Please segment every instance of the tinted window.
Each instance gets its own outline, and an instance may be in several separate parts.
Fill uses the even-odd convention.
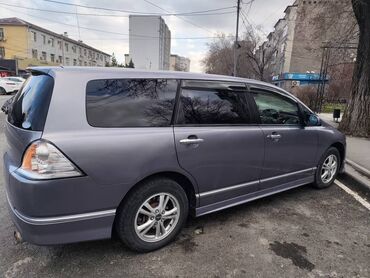
[[[28,78],[19,91],[15,96],[12,104],[9,108],[8,118],[8,122],[20,128],[36,131],[42,131],[44,126],[54,85],[54,79],[48,75],[33,75]]]
[[[166,126],[170,125],[174,106],[177,87],[177,80],[129,79],[110,79],[108,80],[95,80],[88,82],[86,103],[87,109],[87,118],[90,125],[97,127],[137,127]]]
[[[210,90],[198,89],[182,89],[181,96],[181,102],[182,112],[179,121],[180,124],[246,124],[250,122],[249,115],[249,111],[246,97],[244,92],[240,91],[237,92],[232,90],[214,89]]]
[[[293,101],[281,95],[270,92],[260,91],[261,92],[254,91],[253,96],[257,106],[259,113],[260,119],[262,124],[300,124],[298,105]]]

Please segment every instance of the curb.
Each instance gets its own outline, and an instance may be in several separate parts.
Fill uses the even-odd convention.
[[[348,164],[357,171],[361,174],[365,176],[370,179],[370,170],[369,170],[362,166],[358,164],[351,160],[347,159],[345,160],[346,164]]]
[[[345,166],[344,173],[343,174],[347,176],[360,185],[368,192],[370,191],[370,171],[363,167],[351,161],[346,160],[346,164]]]

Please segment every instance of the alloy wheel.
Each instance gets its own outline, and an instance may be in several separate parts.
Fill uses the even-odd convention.
[[[337,171],[338,165],[337,156],[333,154],[330,154],[325,160],[321,168],[321,179],[323,183],[327,183],[331,182]]]
[[[149,198],[140,206],[135,218],[135,231],[140,239],[146,242],[157,242],[167,237],[174,229],[179,220],[180,212],[180,206],[178,200],[172,195],[168,193],[159,193],[154,195]]]

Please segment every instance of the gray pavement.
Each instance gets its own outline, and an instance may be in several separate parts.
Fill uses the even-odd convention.
[[[335,185],[326,190],[316,190],[308,186],[303,187],[226,210],[195,219],[189,219],[186,227],[176,241],[163,249],[147,254],[138,254],[131,252],[119,242],[115,240],[108,240],[47,247],[35,246],[27,243],[15,244],[13,237],[14,227],[8,214],[3,183],[1,178],[0,186],[0,277],[175,277],[370,277],[370,216],[369,211],[341,189]],[[4,114],[0,113],[0,151],[3,151],[5,142],[3,132]],[[0,95],[0,104],[7,98]]]
[[[364,167],[370,171],[370,139],[356,137],[348,136],[346,137],[347,143],[347,158]],[[323,120],[337,128],[338,124],[338,123],[334,122],[332,116],[332,114],[327,113],[323,113],[319,115]]]

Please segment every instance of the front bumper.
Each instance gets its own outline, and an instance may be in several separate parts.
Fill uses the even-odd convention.
[[[73,201],[73,193],[67,189],[73,181],[67,182],[66,191],[62,196],[60,191],[61,181],[47,181],[30,181],[20,176],[14,171],[16,168],[10,165],[6,155],[4,157],[4,174],[6,193],[10,214],[14,223],[24,240],[31,243],[41,245],[50,245],[111,238],[116,209],[101,209],[97,211],[85,209],[87,204],[81,201],[80,206],[82,213],[77,211],[78,203]],[[49,192],[53,192],[53,194],[41,194],[47,187]],[[67,213],[60,213],[63,211]]]

